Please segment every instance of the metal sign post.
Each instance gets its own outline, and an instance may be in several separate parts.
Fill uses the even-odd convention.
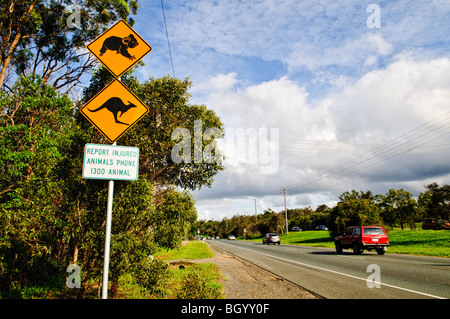
[[[102,293],[102,299],[107,299],[108,291],[108,280],[109,268],[110,246],[112,216],[113,197],[114,191],[114,180],[110,180],[108,186],[107,212],[106,217],[105,243],[104,258],[103,276]],[[114,142],[114,146],[117,144]]]

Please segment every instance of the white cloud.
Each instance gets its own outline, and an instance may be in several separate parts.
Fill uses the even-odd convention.
[[[393,49],[393,45],[389,43],[385,40],[381,34],[369,34],[367,38],[368,42],[373,46],[375,46],[378,51],[379,54],[385,56],[383,55],[387,55],[391,53]]]
[[[334,118],[339,122],[338,138],[342,141],[354,141],[365,143],[370,141],[385,142],[401,133],[414,128],[444,113],[449,110],[448,102],[450,97],[450,60],[446,58],[437,59],[429,61],[416,61],[408,55],[399,55],[396,61],[383,70],[372,71],[366,74],[353,85],[349,86],[333,98],[336,102]]]
[[[279,207],[282,203],[279,188],[300,185],[290,193],[290,204],[332,202],[343,191],[351,188],[384,192],[387,187],[411,187],[416,191],[430,181],[449,183],[448,135],[432,140],[430,124],[423,126],[423,135],[406,135],[411,146],[425,144],[404,154],[365,166],[360,170],[343,170],[348,174],[337,179],[317,179],[338,165],[359,158],[364,164],[369,150],[379,147],[449,111],[450,85],[449,39],[450,29],[450,1],[415,1],[401,0],[380,2],[381,28],[368,29],[366,21],[369,14],[365,8],[374,1],[348,0],[339,1],[243,0],[216,1],[204,0],[186,0],[165,3],[167,22],[176,76],[180,78],[188,76],[194,82],[192,102],[206,105],[215,110],[227,128],[279,128],[279,169],[275,175],[260,174],[261,163],[228,163],[230,168],[216,176],[213,188],[197,192],[199,209],[205,203],[205,210],[211,215],[219,211],[228,214],[242,213],[232,207],[253,207],[247,196],[256,197],[268,207]],[[146,61],[149,71],[144,74],[165,75],[171,72],[162,20],[147,18],[143,32],[154,49]],[[141,3],[144,11],[159,12],[158,4],[149,1]],[[301,185],[306,180],[316,182]]]
[[[405,50],[421,48],[425,57],[434,57],[447,52],[450,23],[448,16],[450,5],[449,1],[439,1],[427,2],[400,0],[380,3],[381,13],[381,29],[369,29],[365,22],[370,14],[365,10],[371,1],[350,0],[340,1],[307,1],[237,0],[221,1],[199,0],[185,0],[166,4],[167,23],[177,77],[189,76],[197,82],[203,81],[213,74],[235,72],[239,74],[239,59],[259,59],[263,61],[276,61],[285,65],[284,75],[300,72],[306,68],[315,72],[325,71],[329,68],[344,68],[349,72],[359,75],[377,67],[391,62],[390,57]],[[147,22],[144,33],[156,41],[152,55],[148,60],[148,65],[155,73],[164,67],[163,75],[170,73],[167,48],[161,21],[153,18]],[[144,3],[142,9],[153,13],[158,10],[157,5]],[[251,70],[256,73],[262,70]]]
[[[231,90],[235,86],[238,81],[236,78],[238,73],[234,72],[228,74],[218,74],[210,77],[208,81],[199,84],[195,86],[195,91],[219,92]]]
[[[331,194],[336,197],[344,191],[354,188],[380,189],[379,183],[386,185],[404,185],[412,180],[432,178],[432,164],[438,175],[450,171],[448,141],[444,135],[435,140],[437,130],[424,131],[421,135],[411,135],[396,146],[405,154],[397,157],[393,149],[387,148],[389,157],[382,153],[374,153],[375,159],[367,157],[368,151],[386,143],[449,111],[450,89],[450,59],[443,58],[426,61],[415,60],[409,54],[398,55],[396,61],[384,69],[369,72],[353,83],[347,85],[340,91],[308,104],[308,91],[286,77],[245,87],[231,85],[239,82],[236,74],[221,75],[210,79],[210,83],[226,83],[222,85],[210,85],[218,89],[210,91],[208,104],[215,109],[227,127],[242,128],[280,128],[279,169],[274,175],[264,175],[259,172],[260,163],[231,165],[217,177],[212,189],[208,191],[208,197],[218,197],[239,198],[247,196],[265,198],[268,205],[276,203],[269,199],[283,187],[292,187],[292,197],[297,193],[309,195],[297,199],[305,204],[318,205],[321,200],[332,203],[333,199],[326,199]],[[344,166],[343,176],[336,175],[329,178],[319,179],[327,176],[326,171],[358,157],[363,163],[355,162],[355,168]],[[426,145],[407,152],[408,148],[402,148],[403,142],[415,147],[425,140]],[[447,114],[446,126],[448,133],[450,114]],[[302,185],[308,179],[316,183]]]

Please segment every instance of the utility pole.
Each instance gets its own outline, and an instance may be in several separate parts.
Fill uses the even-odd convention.
[[[288,236],[288,222],[287,213],[286,198],[287,189],[282,189],[284,193],[284,197],[285,211],[286,228],[286,233]]]
[[[255,212],[255,221],[257,224],[257,208],[256,203],[256,199],[256,198],[252,200],[254,200]]]

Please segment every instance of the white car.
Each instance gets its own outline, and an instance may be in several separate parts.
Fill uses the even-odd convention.
[[[271,243],[280,245],[280,237],[275,233],[267,233],[263,238],[263,244],[267,244]]]
[[[235,236],[233,235],[229,235],[228,238],[228,240],[235,240]]]

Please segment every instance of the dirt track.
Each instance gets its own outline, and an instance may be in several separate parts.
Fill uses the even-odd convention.
[[[224,288],[225,299],[316,299],[317,297],[308,291],[280,278],[273,274],[224,252],[212,245],[208,243],[208,246],[214,251],[214,258],[199,259],[194,262],[209,262],[218,265],[221,273],[225,278],[222,281]]]

